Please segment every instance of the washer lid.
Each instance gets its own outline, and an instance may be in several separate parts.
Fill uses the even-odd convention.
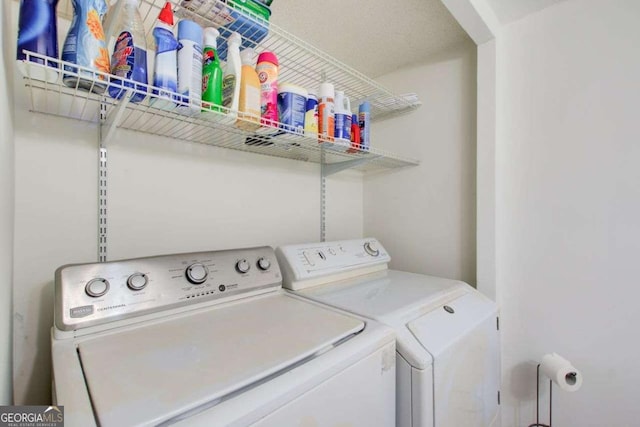
[[[299,295],[393,325],[400,323],[404,324],[408,320],[422,314],[441,301],[453,298],[470,287],[462,282],[438,277],[391,270],[382,272],[298,291]]]
[[[199,406],[216,404],[216,400],[275,373],[279,372],[345,338],[364,329],[365,322],[283,294],[278,294],[253,298],[206,311],[141,326],[81,342],[78,349],[90,395],[100,426],[154,424],[171,419]]]

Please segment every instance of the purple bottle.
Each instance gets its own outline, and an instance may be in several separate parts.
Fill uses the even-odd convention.
[[[57,63],[46,60],[46,64],[49,68],[24,64],[27,57],[23,51],[25,50],[58,59],[57,27],[56,22],[56,7],[59,0],[21,0],[20,4],[18,37],[17,44],[17,52],[16,56],[18,67],[22,74],[28,77],[53,83],[58,80]],[[45,66],[45,59],[31,57],[30,61]]]

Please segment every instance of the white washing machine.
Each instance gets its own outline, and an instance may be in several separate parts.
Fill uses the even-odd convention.
[[[57,270],[55,284],[55,322],[52,331],[53,384],[55,403],[65,407],[65,426],[150,426],[163,425],[216,426],[393,426],[395,422],[395,342],[392,328],[297,297],[281,289],[281,273],[272,247],[160,256],[103,263],[64,266]]]
[[[498,316],[496,304],[465,283],[458,281],[388,269],[389,255],[376,239],[355,240],[295,245],[278,248],[276,252],[284,275],[283,286],[303,297],[380,321],[394,328],[397,336],[397,390],[396,405],[397,427],[479,427],[497,425],[498,416],[500,372]]]

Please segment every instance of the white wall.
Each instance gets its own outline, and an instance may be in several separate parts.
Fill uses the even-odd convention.
[[[476,151],[475,141],[476,137],[476,49],[472,41],[435,58],[427,63],[381,77],[379,81],[397,93],[416,92],[423,103],[422,107],[408,115],[374,124],[372,128],[372,145],[401,155],[420,159],[421,165],[378,176],[365,177],[364,192],[364,234],[377,237],[392,255],[391,268],[464,280],[475,285],[476,279],[476,201],[475,197]]]
[[[320,198],[319,165],[242,153],[119,130],[108,148],[108,257],[114,259],[186,251],[219,249],[257,245],[278,245],[319,240]],[[28,112],[22,81],[16,76],[15,153],[16,157],[14,279],[15,318],[14,329],[14,396],[17,404],[42,404],[50,401],[50,349],[49,334],[53,313],[53,275],[56,268],[66,263],[95,262],[97,258],[97,125]],[[329,184],[327,237],[333,239],[362,237],[362,179],[359,174],[346,172],[332,177]],[[15,53],[15,41],[11,38],[2,45]],[[16,2],[14,6],[13,27],[17,18]]]
[[[638,102],[640,98],[640,3],[635,0],[572,0],[555,5],[503,28],[497,39],[497,65],[498,129],[496,153],[497,205],[496,209],[498,286],[502,306],[503,356],[503,426],[523,426],[535,421],[535,364],[544,353],[555,351],[570,359],[584,374],[584,388],[575,394],[554,392],[554,426],[634,426],[640,418],[639,394],[640,374],[637,326],[640,322],[638,278],[640,274],[640,132]],[[542,399],[542,420],[547,420],[547,400]],[[542,389],[547,397],[546,382]]]
[[[0,293],[0,405],[12,404],[11,358],[12,354],[12,283],[13,249],[14,184],[14,153],[12,101],[13,96],[12,79],[12,69],[15,58],[11,56],[10,51],[4,50],[0,58],[0,124]],[[0,7],[0,21],[2,30],[0,32],[0,45],[4,45],[5,41],[12,39],[12,33],[8,31],[10,19],[10,9],[4,1]]]

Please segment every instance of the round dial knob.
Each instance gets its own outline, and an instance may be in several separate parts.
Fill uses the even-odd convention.
[[[240,273],[246,273],[250,270],[250,266],[249,262],[245,259],[241,259],[243,260],[239,260],[236,264],[236,270]]]
[[[95,278],[88,282],[85,287],[85,291],[89,296],[94,297],[100,297],[104,295],[108,292],[109,288],[109,283],[106,279],[100,278]]]
[[[135,291],[140,290],[146,287],[148,283],[148,279],[146,275],[142,273],[135,273],[129,276],[127,280],[127,284],[129,288]]]
[[[380,252],[375,242],[365,242],[364,247],[365,251],[370,255],[376,257],[380,254]]]
[[[268,270],[271,266],[271,264],[269,260],[263,257],[262,257],[258,259],[257,264],[258,268],[263,271],[264,271]]]
[[[208,276],[208,270],[205,265],[199,263],[195,263],[186,268],[186,276],[189,282],[193,284],[201,284],[205,282]]]

